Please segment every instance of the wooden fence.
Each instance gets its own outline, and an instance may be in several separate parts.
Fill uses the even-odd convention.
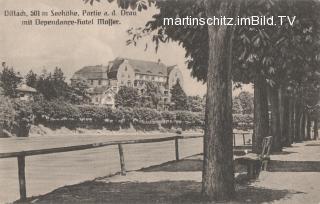
[[[125,162],[124,156],[123,145],[128,144],[154,143],[161,142],[170,141],[174,140],[175,148],[175,158],[177,161],[180,160],[179,151],[179,139],[187,139],[200,138],[204,136],[200,135],[196,135],[194,136],[176,136],[159,138],[143,139],[130,140],[116,141],[104,142],[88,144],[72,146],[52,148],[32,150],[22,151],[18,152],[0,153],[0,158],[12,158],[16,157],[18,162],[18,173],[20,196],[20,201],[26,201],[27,197],[26,189],[25,166],[25,157],[28,156],[42,155],[47,154],[68,152],[72,151],[76,151],[102,147],[116,145],[118,146],[120,161],[121,175],[126,175],[126,171]],[[245,140],[245,136],[252,133],[233,133],[234,141],[234,146],[236,146],[235,139],[235,134],[241,134],[243,138],[243,145],[247,145]]]

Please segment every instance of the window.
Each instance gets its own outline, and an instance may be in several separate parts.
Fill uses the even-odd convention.
[[[130,75],[128,75],[129,80],[130,79]]]
[[[152,80],[155,80],[155,78],[156,77],[152,76]]]
[[[98,85],[101,85],[101,80],[98,80]]]
[[[140,79],[143,79],[143,75],[140,75]]]
[[[168,91],[164,91],[164,94],[167,95],[168,95]]]
[[[92,86],[94,84],[94,80],[92,80],[90,82]]]
[[[125,84],[123,83],[125,82],[121,81],[121,85]]]
[[[137,81],[134,81],[134,85],[136,88],[137,85]]]
[[[125,71],[127,71],[127,66],[125,66]]]

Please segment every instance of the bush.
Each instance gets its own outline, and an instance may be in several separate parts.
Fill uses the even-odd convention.
[[[32,123],[33,123],[33,119],[34,117],[32,111],[31,105],[30,103],[18,100],[13,102],[13,106],[15,110],[15,114],[13,128],[13,132],[19,137],[26,137],[29,135],[29,131]]]
[[[158,121],[162,119],[160,112],[159,112],[156,110],[148,108],[135,108],[137,109],[133,109],[134,122],[135,121],[142,122],[153,122]]]
[[[248,130],[252,130],[253,128],[253,115],[251,114],[233,114],[233,128],[246,131]]]
[[[177,120],[182,122],[182,123],[195,125],[199,125],[203,123],[203,119],[202,121],[200,113],[193,112],[187,111],[177,111],[176,114],[176,118]]]
[[[162,113],[161,111],[161,116],[163,120],[170,122],[174,122],[176,120],[176,116],[175,112],[167,111],[163,111]]]
[[[3,129],[4,130],[10,131],[14,122],[15,116],[15,110],[11,101],[8,97],[0,96],[0,134],[1,134]]]

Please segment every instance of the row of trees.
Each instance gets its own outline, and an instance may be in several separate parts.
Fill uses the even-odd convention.
[[[270,133],[274,136],[273,151],[281,151],[283,144],[283,137],[290,144],[294,141],[289,138],[300,141],[303,137],[306,118],[317,126],[319,93],[319,27],[319,1],[245,0],[244,1],[232,0],[169,1],[160,1],[148,0],[149,5],[153,4],[160,10],[146,25],[144,29],[134,32],[132,28],[127,32],[133,36],[127,43],[134,42],[144,36],[152,35],[151,39],[156,43],[156,50],[161,42],[178,41],[186,50],[186,57],[190,58],[187,65],[192,71],[192,75],[207,82],[205,139],[204,143],[204,158],[202,188],[202,195],[209,200],[227,200],[233,197],[235,192],[233,164],[232,135],[232,81],[245,83],[254,82],[254,130],[253,147],[255,152],[261,152],[261,140]],[[286,21],[282,25],[277,18],[274,26],[253,25],[235,26],[220,25],[212,26],[204,26],[200,25],[186,26],[163,25],[163,18],[170,18],[191,16],[195,17],[212,18],[216,16],[239,17],[249,17],[253,15],[262,16],[297,16],[293,27]],[[124,9],[147,8],[146,1],[129,1],[119,0],[118,5]],[[271,112],[271,124],[269,129],[269,111]],[[84,0],[92,3],[96,0]],[[269,110],[268,101],[271,105]]]
[[[51,100],[59,98],[68,101],[72,103],[79,104],[88,102],[89,97],[86,91],[88,87],[86,84],[80,81],[72,86],[67,83],[63,72],[60,68],[56,67],[52,73],[45,70],[39,75],[30,70],[25,77],[25,83],[29,86],[35,88],[41,97],[42,97],[46,100]],[[17,96],[16,88],[23,80],[23,78],[20,73],[15,71],[13,68],[9,68],[4,61],[2,64],[2,70],[0,74],[0,86],[2,89],[4,95],[13,98]]]
[[[204,106],[203,99],[198,96],[187,96],[181,86],[179,81],[170,89],[171,97],[171,102],[162,100],[169,97],[169,95],[165,95],[160,89],[160,87],[155,84],[151,82],[146,83],[146,88],[144,93],[140,93],[136,88],[124,86],[119,88],[121,89],[118,92],[115,96],[115,102],[117,107],[141,107],[157,109],[162,109],[163,107],[167,107],[171,110],[188,110],[194,112],[200,112],[204,111]]]

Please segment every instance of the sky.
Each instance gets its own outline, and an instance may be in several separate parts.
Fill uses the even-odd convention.
[[[126,46],[126,40],[130,38],[126,32],[128,28],[144,26],[146,22],[152,18],[152,15],[158,12],[155,8],[150,8],[146,11],[137,13],[137,16],[121,16],[113,17],[120,20],[122,24],[109,27],[100,25],[69,26],[52,26],[44,27],[32,25],[33,26],[25,26],[21,25],[21,20],[27,17],[22,17],[4,16],[5,10],[25,11],[28,13],[33,10],[49,11],[52,10],[58,11],[71,9],[81,11],[85,9],[92,11],[111,11],[115,10],[120,14],[120,10],[115,3],[111,4],[106,1],[102,1],[93,5],[86,4],[81,0],[0,0],[0,60],[24,75],[31,69],[39,74],[44,68],[51,72],[56,67],[61,67],[67,78],[71,78],[72,74],[83,67],[89,65],[97,65],[101,64],[106,65],[110,61],[119,56],[123,57],[153,61],[161,60],[161,62],[167,65],[178,65],[183,74],[184,80],[184,89],[188,95],[203,95],[206,91],[206,86],[191,77],[190,72],[186,67],[185,50],[176,43],[172,42],[165,44],[161,44],[158,52],[155,52],[154,45],[148,38],[140,41],[137,46]],[[42,19],[57,19],[57,17],[42,17]],[[149,46],[146,52],[144,48],[147,41]]]

